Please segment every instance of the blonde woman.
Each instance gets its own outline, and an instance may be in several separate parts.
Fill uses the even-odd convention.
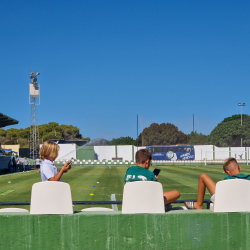
[[[56,166],[55,166],[53,162],[58,156],[58,152],[60,148],[56,143],[48,141],[46,141],[41,148],[40,153],[41,158],[43,161],[40,167],[41,179],[43,181],[62,181],[61,176],[69,170],[71,166],[72,165],[68,162],[64,164],[64,165],[59,172]]]

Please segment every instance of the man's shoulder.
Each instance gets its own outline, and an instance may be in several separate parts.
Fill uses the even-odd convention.
[[[137,166],[132,166],[127,169],[130,170],[138,170],[143,167],[140,167],[136,165]]]
[[[128,172],[129,170],[134,171],[138,171],[149,172],[147,171],[151,172],[151,171],[142,167],[135,165],[137,166],[132,166],[128,168]]]
[[[225,177],[224,180],[235,179],[245,179],[250,180],[250,175],[248,175],[241,173],[242,174],[230,175]]]

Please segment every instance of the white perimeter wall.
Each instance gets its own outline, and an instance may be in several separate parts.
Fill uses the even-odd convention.
[[[132,159],[132,149],[133,145],[120,145],[118,146],[117,147],[117,157],[119,158],[123,158],[123,161],[127,160],[131,161]]]
[[[229,147],[216,147],[216,145],[214,150],[215,152],[215,159],[220,160],[225,160],[230,157]]]
[[[208,160],[213,160],[213,155],[215,156],[215,160],[223,160],[229,157],[230,155],[229,151],[229,147],[214,147],[214,153],[213,150],[213,145],[194,145],[195,153],[195,160],[204,160],[205,158]],[[132,153],[133,155],[133,146],[134,148],[134,161],[135,158],[136,151],[147,147],[138,147],[130,145],[118,145],[117,148],[117,157],[124,160],[133,161]],[[97,160],[110,160],[115,157],[116,157],[116,153],[115,146],[94,146],[94,150],[97,156]],[[75,144],[59,144],[60,148],[59,155],[57,160],[67,160],[71,158],[76,158],[76,148]],[[242,155],[242,159],[247,159],[245,150],[249,153],[250,149],[246,147],[231,147],[231,157],[235,157],[236,153],[236,159],[240,159],[240,155]]]
[[[76,144],[58,144],[60,148],[58,158],[55,160],[68,160],[72,158],[76,159]]]
[[[231,147],[231,157],[235,157],[237,158],[235,159],[240,159],[240,155],[242,155],[242,159],[246,159],[245,151],[247,150],[247,155],[249,155],[248,152],[249,154],[249,150],[248,146],[245,150],[245,147]],[[236,156],[235,155],[236,153]]]
[[[212,154],[213,149],[213,145],[194,145],[195,155],[195,160],[204,160],[205,158],[209,159],[208,158],[212,160],[213,158],[213,152]]]
[[[116,157],[115,148],[115,146],[94,146],[94,150],[98,160],[110,160],[115,157]]]
[[[112,158],[116,157],[115,146],[94,146],[94,150],[98,160],[112,160]],[[137,147],[132,146],[133,145],[121,145],[117,146],[117,157],[119,158],[123,158],[124,162],[125,160],[132,161],[133,159],[132,155],[133,153],[133,147],[134,147],[134,160],[135,158],[135,154],[137,151]],[[139,150],[147,147],[138,147],[138,151]]]

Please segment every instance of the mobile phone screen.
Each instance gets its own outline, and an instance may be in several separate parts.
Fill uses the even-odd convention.
[[[161,170],[162,169],[159,169],[155,168],[153,172],[156,176],[158,176]]]

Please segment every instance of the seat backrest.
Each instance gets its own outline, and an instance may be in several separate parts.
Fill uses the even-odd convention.
[[[214,212],[250,212],[250,181],[248,180],[237,179],[233,179],[231,180],[226,180],[220,181],[216,184],[215,195],[214,208]]]
[[[24,212],[30,212],[26,209],[18,208],[4,208],[0,209],[0,211],[1,213],[12,212],[10,213],[15,212],[19,212],[17,213]]]
[[[40,182],[33,184],[32,189],[31,195],[30,214],[73,214],[72,198],[71,193],[70,185],[67,183],[56,181],[46,181],[44,182]]]
[[[113,212],[114,210],[109,208],[101,207],[93,207],[89,208],[87,208],[80,210],[85,212],[86,211],[104,211]]]
[[[151,181],[136,181],[134,182],[129,182],[124,185],[123,195],[122,208],[122,213],[128,214],[143,213],[165,213],[163,193],[162,183]]]

